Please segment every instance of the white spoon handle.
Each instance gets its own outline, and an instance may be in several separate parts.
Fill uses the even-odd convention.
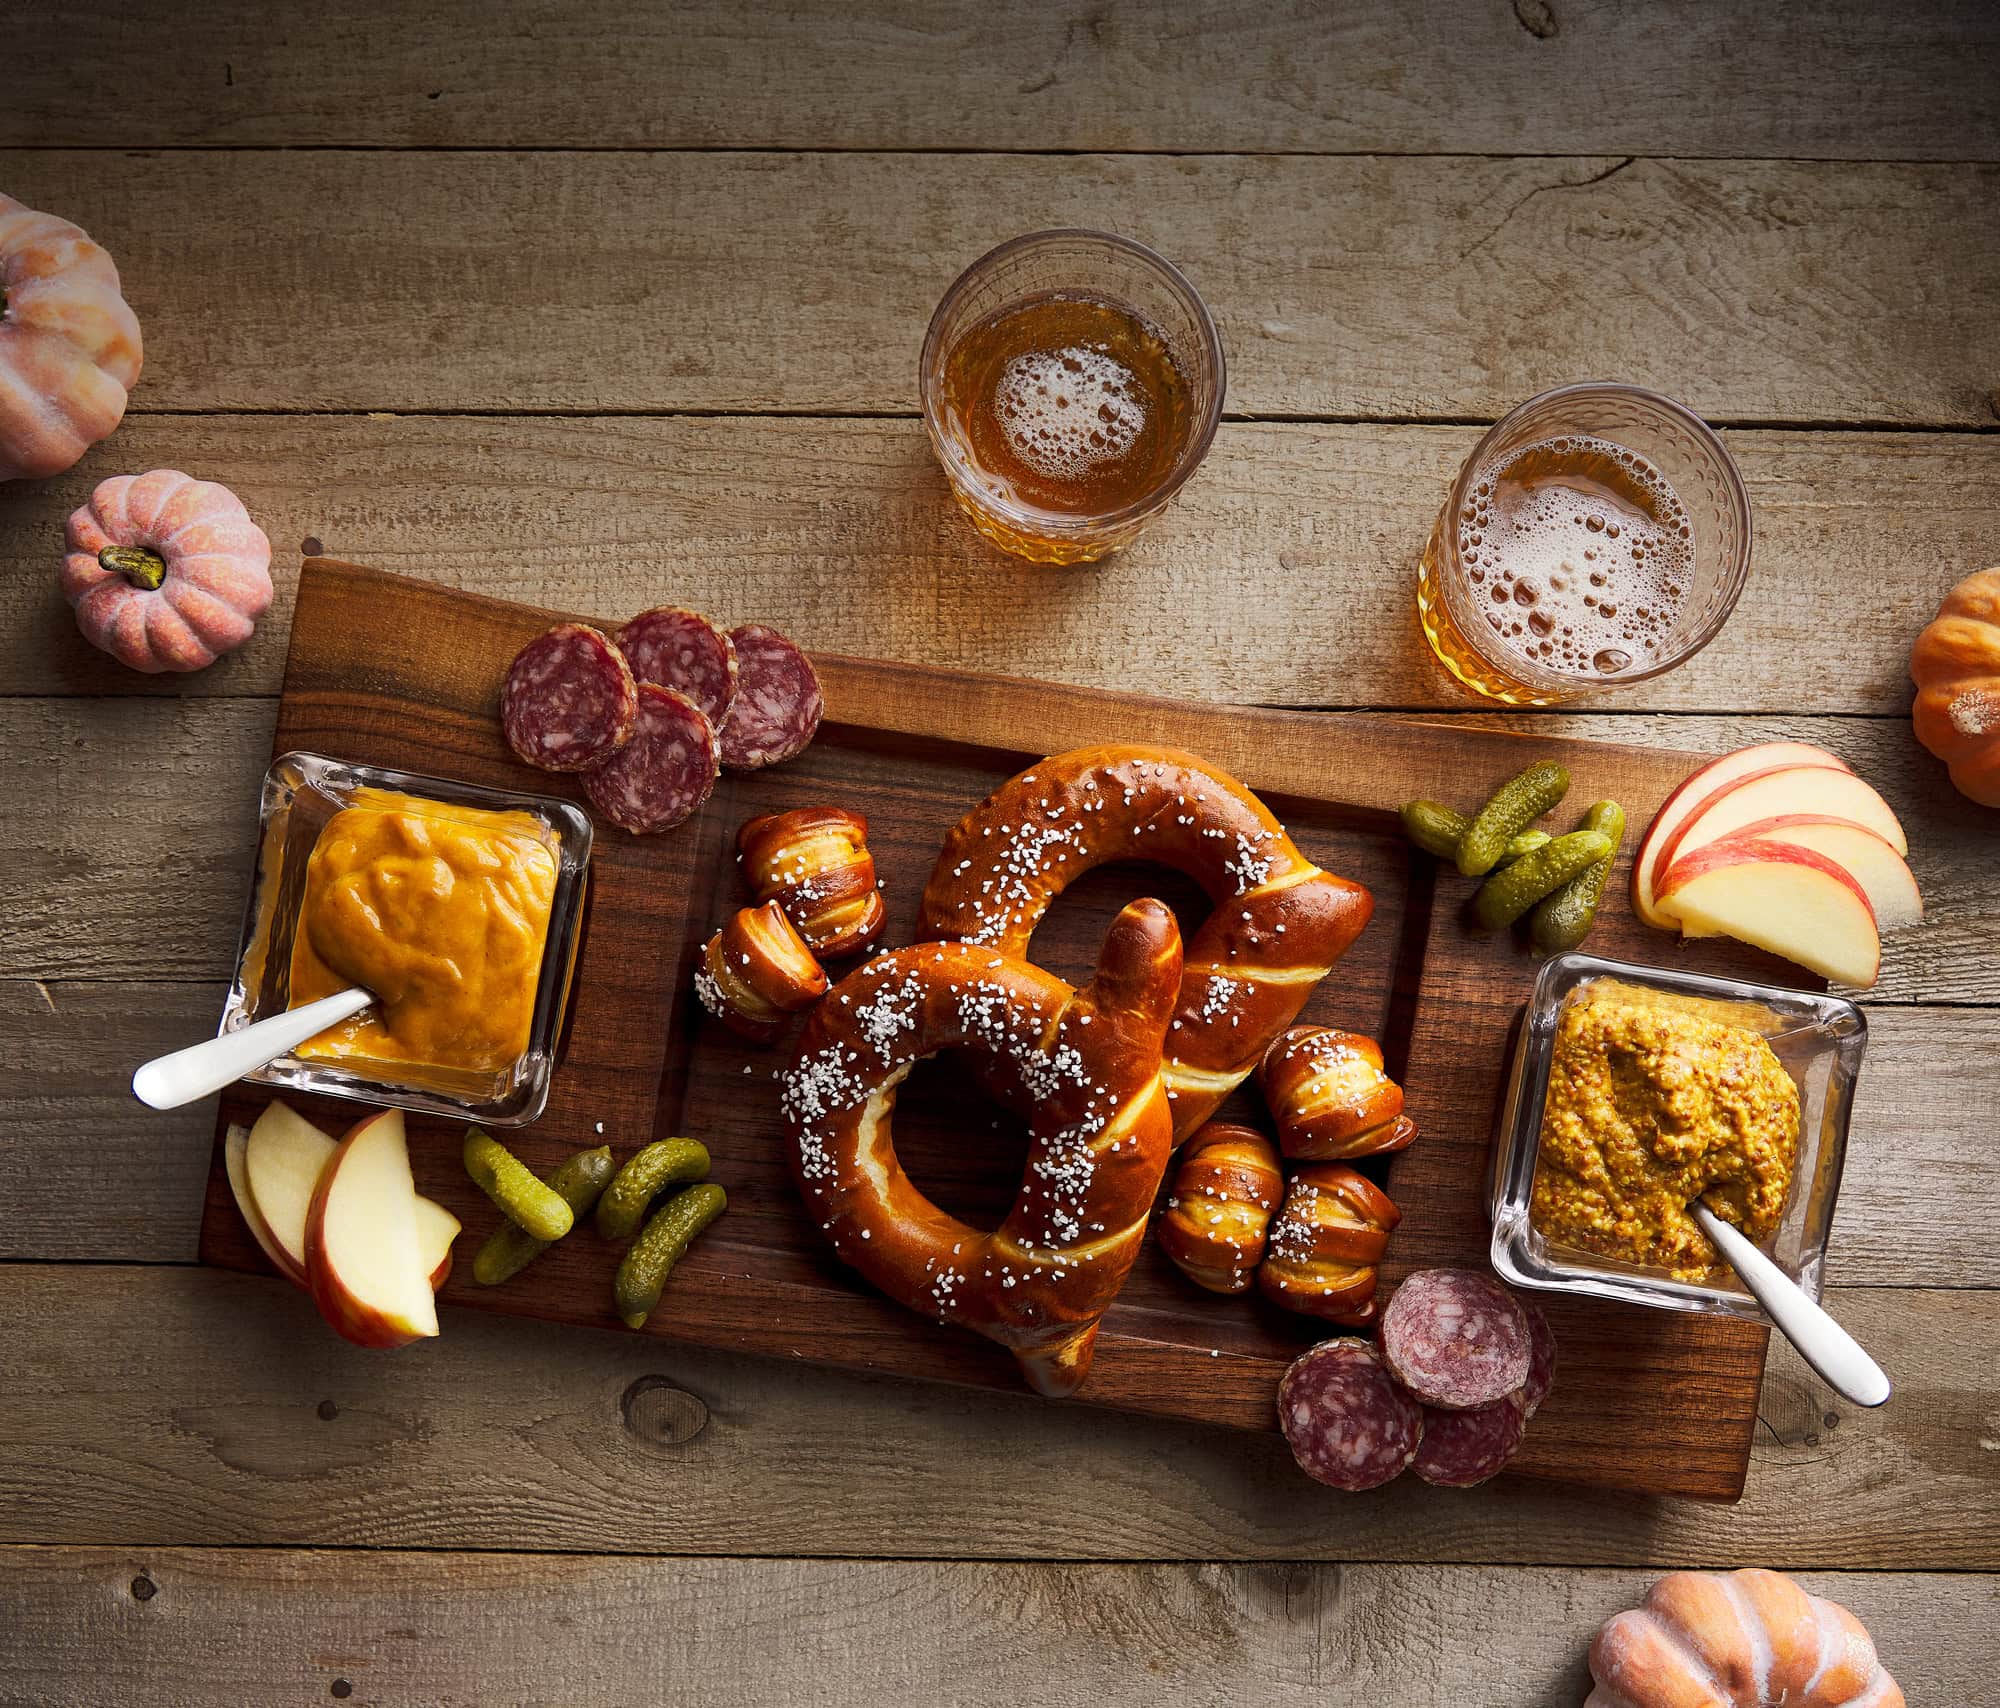
[[[1838,1323],[1734,1227],[1697,1201],[1690,1208],[1696,1220],[1726,1257],[1760,1305],[1808,1363],[1832,1387],[1851,1402],[1868,1408],[1882,1405],[1890,1396],[1892,1384],[1874,1360]]]
[[[371,1005],[374,999],[368,990],[353,987],[230,1033],[226,1033],[153,1060],[140,1067],[133,1076],[132,1089],[138,1100],[157,1110],[173,1109],[211,1094],[272,1061],[323,1030]]]

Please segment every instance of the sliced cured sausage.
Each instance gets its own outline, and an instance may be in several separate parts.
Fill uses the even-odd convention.
[[[1333,1339],[1312,1347],[1289,1366],[1278,1388],[1278,1410],[1281,1427],[1300,1467],[1315,1480],[1343,1490],[1360,1491],[1386,1484],[1409,1466],[1417,1454],[1423,1430],[1423,1408],[1393,1382],[1373,1351],[1361,1340]]]
[[[1511,1395],[1496,1402],[1462,1411],[1425,1407],[1422,1438],[1412,1468],[1422,1480],[1439,1486],[1471,1487],[1490,1479],[1506,1466],[1521,1442],[1527,1420],[1518,1395]]]
[[[737,689],[739,667],[734,646],[728,634],[697,612],[662,606],[634,617],[619,630],[616,640],[637,680],[674,688],[687,695],[719,729]]]
[[[636,683],[625,658],[608,636],[585,624],[560,624],[525,645],[511,664],[501,695],[501,726],[510,749],[526,763],[551,772],[582,772],[602,762],[629,741],[637,713]]]
[[[1529,1373],[1519,1396],[1526,1419],[1532,1419],[1552,1388],[1556,1369],[1557,1349],[1555,1337],[1542,1310],[1529,1299],[1517,1297],[1516,1301],[1524,1312],[1530,1328],[1531,1350]]]
[[[581,778],[584,790],[599,813],[616,825],[640,835],[663,831],[681,823],[707,799],[719,774],[720,748],[714,728],[690,698],[678,690],[644,682],[637,687],[638,709],[635,732],[623,748]]]
[[[1382,1315],[1379,1336],[1383,1359],[1393,1377],[1426,1405],[1448,1409],[1467,1409],[1500,1400],[1524,1386],[1530,1371],[1532,1334],[1523,1307],[1493,1276],[1470,1270],[1436,1269],[1413,1273],[1401,1284]]]
[[[723,763],[734,771],[759,769],[794,757],[811,741],[823,715],[823,698],[817,677],[804,653],[778,631],[759,624],[746,624],[729,632],[739,664],[736,694],[720,727]]]

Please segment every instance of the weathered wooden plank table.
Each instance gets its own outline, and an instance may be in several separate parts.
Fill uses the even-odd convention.
[[[0,1014],[0,1702],[1259,1702],[1578,1703],[1587,1633],[1667,1566],[1767,1564],[1797,1571],[1866,1617],[1914,1704],[1990,1702],[2000,1575],[2000,1187],[2000,820],[1959,800],[1907,731],[1906,646],[1949,582],[2000,557],[2000,16],[1976,0],[1784,5],[1457,0],[1384,8],[1218,4],[596,5],[48,1],[10,40],[0,86],[0,190],[77,219],[114,252],[147,333],[147,370],[124,429],[65,477],[0,491]],[[617,612],[665,593],[838,650],[1325,711],[1403,709],[1713,751],[1788,733],[1826,743],[1882,788],[1907,824],[1931,922],[1889,949],[1831,1269],[1833,1305],[1899,1378],[1885,1412],[1854,1412],[1775,1345],[1747,1498],[1733,1510],[1504,1481],[1468,1496],[1402,1482],[1362,1501],[1317,1494],[1275,1442],[460,1313],[422,1355],[368,1356],[323,1335],[288,1288],[192,1267],[212,1110],[143,1117],[123,1089],[132,1062],[211,1025],[229,969],[298,553],[336,554],[542,603]],[[1444,482],[1484,422],[1545,385],[1585,376],[1654,384],[1721,424],[1750,484],[1759,538],[1751,585],[1723,638],[1679,673],[1559,720],[1469,710],[1426,656],[1409,608],[1414,560]],[[913,412],[916,350],[931,306],[959,267],[1005,234],[1066,221],[1129,231],[1182,261],[1216,311],[1232,365],[1228,418],[1205,470],[1156,533],[1099,571],[1050,576],[989,555],[950,509]],[[229,482],[273,535],[281,605],[250,649],[192,680],[135,679],[83,646],[52,585],[62,518],[103,474],[167,464]]]

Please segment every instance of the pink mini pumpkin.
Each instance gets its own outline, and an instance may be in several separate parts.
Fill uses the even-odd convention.
[[[119,425],[143,363],[139,322],[122,297],[118,272],[109,255],[76,225],[0,194],[0,481],[46,477],[66,470]]]
[[[68,553],[61,582],[85,638],[129,667],[147,673],[199,670],[247,641],[273,597],[269,541],[231,490],[172,469],[106,479],[67,522]]]

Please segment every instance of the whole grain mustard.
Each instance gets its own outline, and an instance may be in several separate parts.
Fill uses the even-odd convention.
[[[1531,1223],[1550,1242],[1668,1272],[1681,1281],[1703,1283],[1724,1266],[1686,1208],[1697,1197],[1759,1244],[1774,1234],[1785,1204],[1799,1144],[1800,1100],[1797,1086],[1759,1033],[1627,986],[1598,983],[1567,1006],[1557,1025],[1532,1198]]]

